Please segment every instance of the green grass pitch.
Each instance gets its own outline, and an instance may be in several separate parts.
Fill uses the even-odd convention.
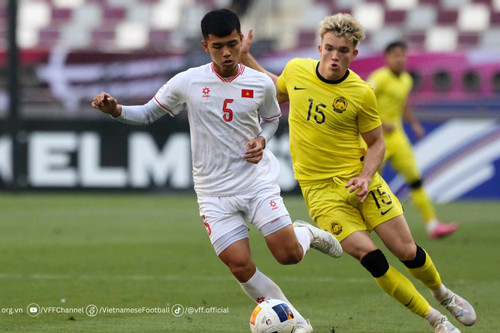
[[[254,305],[244,294],[228,270],[215,256],[198,213],[196,198],[191,194],[174,195],[112,194],[66,194],[0,194],[0,332],[128,332],[249,332],[249,317]],[[412,314],[381,291],[367,272],[353,259],[346,255],[339,259],[330,258],[311,250],[301,264],[281,267],[272,257],[259,233],[251,227],[251,242],[253,254],[258,268],[278,283],[289,299],[314,326],[315,332],[358,333],[433,332],[424,320]],[[406,215],[416,241],[430,253],[445,283],[475,305],[479,320],[472,328],[459,326],[462,333],[500,332],[499,316],[500,306],[500,204],[496,202],[460,202],[437,207],[444,220],[457,220],[461,227],[451,238],[435,241],[428,240],[411,204],[405,204]],[[27,306],[32,303],[57,312],[63,309],[82,309],[93,303],[99,308],[128,309],[122,311],[149,311],[141,313],[99,313],[93,318],[84,313],[42,313],[35,317],[29,316]],[[285,202],[293,219],[309,219],[301,196],[287,196]],[[193,312],[176,317],[171,313],[149,313],[155,309],[172,308],[176,303]],[[433,306],[438,306],[422,284],[410,278]],[[401,264],[385,251],[393,265],[409,276]]]

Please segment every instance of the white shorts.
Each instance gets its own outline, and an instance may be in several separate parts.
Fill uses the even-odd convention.
[[[251,193],[233,196],[221,197],[198,196],[199,210],[211,242],[217,254],[218,255],[231,244],[237,241],[248,237],[248,228],[247,221],[252,224],[262,233],[264,237],[273,233],[291,224],[291,219],[280,195],[280,190],[279,185],[275,184]],[[279,219],[285,216],[288,218]]]

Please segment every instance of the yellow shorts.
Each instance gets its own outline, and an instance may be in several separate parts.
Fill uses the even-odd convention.
[[[386,150],[384,159],[384,163],[388,161],[396,172],[403,176],[408,184],[410,184],[421,178],[421,174],[417,167],[416,161],[412,149],[411,143],[403,130],[396,130],[392,132],[384,135],[384,138],[386,146]]]
[[[388,220],[403,214],[403,209],[398,199],[391,191],[386,183],[380,175],[376,173],[373,178],[369,188],[369,193],[365,201],[361,203],[358,197],[353,193],[349,193],[349,189],[344,188],[348,180],[336,178],[315,182],[301,182],[301,189],[311,217],[321,229],[331,232],[340,242],[355,231],[366,230],[370,232],[378,225]]]

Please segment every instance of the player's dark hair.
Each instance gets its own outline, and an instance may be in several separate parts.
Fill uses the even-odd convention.
[[[390,52],[394,49],[399,47],[405,50],[407,49],[407,45],[404,41],[398,40],[400,41],[396,41],[392,42],[386,46],[384,53],[386,54]]]
[[[224,37],[229,35],[236,29],[239,35],[241,31],[240,21],[238,17],[235,13],[228,9],[220,9],[209,12],[205,15],[201,21],[201,28],[202,34],[205,40],[209,39],[208,38],[209,34],[219,37]]]

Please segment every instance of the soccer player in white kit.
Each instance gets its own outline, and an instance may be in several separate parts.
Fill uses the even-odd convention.
[[[279,180],[279,165],[274,155],[265,146],[277,129],[281,112],[277,102],[274,83],[267,75],[246,67],[239,62],[242,36],[238,17],[231,10],[223,9],[210,12],[201,20],[201,28],[204,39],[202,43],[204,50],[211,56],[212,62],[180,73],[169,80],[146,105],[138,106],[120,106],[116,99],[104,92],[94,98],[92,106],[124,123],[133,124],[148,124],[167,114],[174,116],[187,109],[190,126],[194,186],[198,199],[200,213],[212,244],[218,256],[228,267],[248,296],[258,302],[268,298],[280,299],[288,302],[278,285],[257,269],[252,259],[249,245],[247,221],[252,224],[262,233],[270,250],[280,264],[297,264],[311,246],[333,257],[338,257],[343,253],[340,244],[331,234],[299,220],[292,225],[292,221],[280,195]],[[314,328],[296,311],[298,325],[296,333],[312,332]]]

